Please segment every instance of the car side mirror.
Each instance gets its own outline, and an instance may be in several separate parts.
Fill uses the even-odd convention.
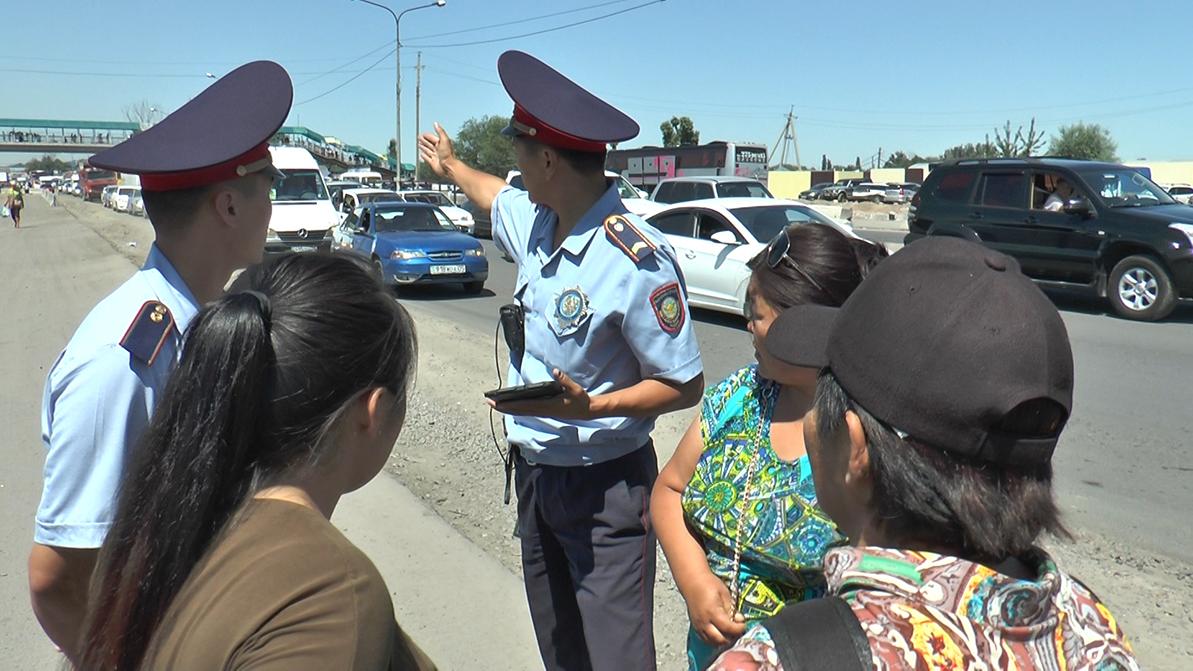
[[[1073,197],[1068,200],[1064,207],[1064,211],[1069,214],[1078,215],[1084,217],[1088,217],[1092,215],[1092,209],[1088,200],[1083,197]]]
[[[722,244],[735,246],[741,244],[736,237],[731,231],[721,230],[723,231],[718,231],[712,234],[710,239],[715,242]]]

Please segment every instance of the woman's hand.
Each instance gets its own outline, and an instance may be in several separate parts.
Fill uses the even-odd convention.
[[[684,595],[692,627],[701,640],[713,646],[723,646],[731,643],[743,634],[746,628],[744,618],[734,612],[734,605],[728,588],[721,579],[710,572],[708,577],[695,584]]]

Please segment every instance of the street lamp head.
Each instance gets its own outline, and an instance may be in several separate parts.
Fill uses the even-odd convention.
[[[215,77],[216,79],[216,75],[211,72],[205,72],[205,77],[214,79]]]
[[[439,7],[442,7],[446,5],[446,0],[435,0],[435,5]]]

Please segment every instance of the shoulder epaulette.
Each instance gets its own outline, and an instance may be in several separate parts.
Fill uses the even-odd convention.
[[[175,326],[174,320],[167,306],[159,301],[147,301],[143,305],[121,339],[120,345],[136,358],[151,367],[162,348],[173,333]]]
[[[656,250],[655,245],[648,240],[625,216],[618,214],[608,216],[604,221],[604,228],[609,240],[619,248],[636,263],[649,256]]]

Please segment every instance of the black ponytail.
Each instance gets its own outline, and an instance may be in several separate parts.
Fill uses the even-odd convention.
[[[105,541],[94,580],[81,666],[88,669],[134,669],[139,666],[159,622],[198,561],[247,499],[274,477],[317,461],[324,436],[349,400],[363,389],[380,386],[404,396],[417,358],[410,318],[378,281],[372,268],[344,257],[296,255],[247,271],[236,283],[242,288],[205,307],[190,326],[183,355],[147,430],[128,462],[119,497],[116,520]]]

